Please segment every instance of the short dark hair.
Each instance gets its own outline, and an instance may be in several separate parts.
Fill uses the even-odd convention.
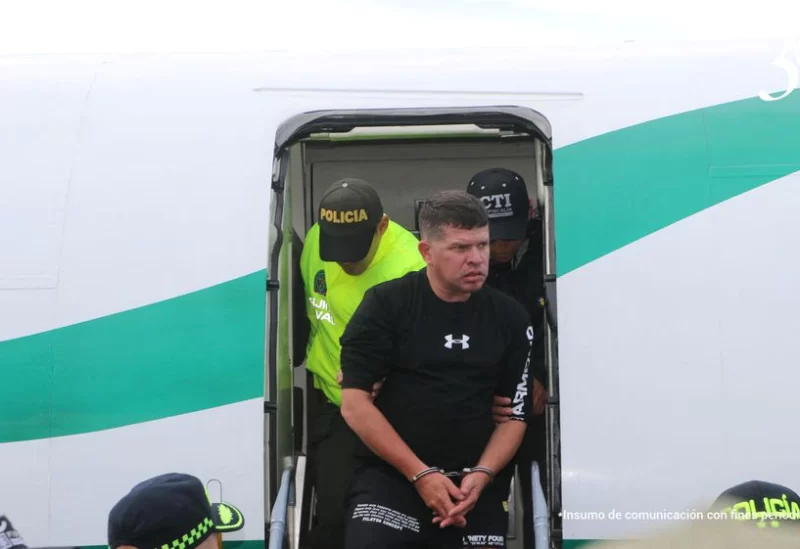
[[[489,224],[488,214],[484,205],[480,199],[462,190],[445,190],[437,193],[425,200],[420,209],[419,216],[420,237],[424,239],[435,239],[440,237],[442,228],[446,226],[462,229],[482,228]]]

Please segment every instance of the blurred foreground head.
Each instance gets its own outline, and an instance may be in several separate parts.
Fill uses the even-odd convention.
[[[168,473],[151,478],[139,483],[115,504],[108,515],[108,549],[218,549],[216,533],[240,531],[244,526],[244,517],[236,507],[229,503],[212,503],[202,482],[196,476],[180,473]]]
[[[794,529],[780,528],[775,529],[771,528],[761,529],[743,521],[717,520],[697,520],[686,526],[674,528],[633,541],[618,541],[600,542],[586,546],[586,549],[788,549],[800,547],[800,538]]]
[[[0,512],[0,548],[5,549],[29,549],[25,541],[20,534],[14,527],[10,520],[4,513]]]
[[[724,491],[711,506],[707,513],[698,513],[699,519],[658,533],[645,536],[635,541],[620,541],[600,542],[588,545],[587,549],[779,549],[800,548],[800,498],[796,492],[784,486],[764,481],[752,480],[732,487]]]
[[[800,525],[800,496],[792,490],[782,485],[760,480],[751,480],[732,487],[724,491],[713,504],[711,510],[722,513],[727,519],[753,524],[759,528],[778,528],[785,525],[795,526]]]

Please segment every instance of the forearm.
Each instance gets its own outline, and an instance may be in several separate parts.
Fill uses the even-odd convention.
[[[407,479],[411,479],[414,475],[428,467],[411,450],[365,392],[358,389],[343,389],[341,413],[347,424],[372,451],[403,474]]]
[[[511,460],[517,452],[522,442],[526,428],[526,423],[522,421],[507,421],[496,426],[494,431],[477,465],[487,468],[496,473],[503,469]]]

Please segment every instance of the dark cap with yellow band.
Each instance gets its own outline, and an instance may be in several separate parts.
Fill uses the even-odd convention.
[[[727,517],[736,520],[750,520],[762,528],[767,527],[776,528],[783,524],[800,525],[800,496],[793,490],[780,484],[759,480],[751,480],[732,487],[724,491],[712,505],[711,510],[725,512]]]
[[[351,178],[347,178],[335,182],[323,196],[320,203],[318,224],[320,229],[320,259],[324,261],[347,262],[361,261],[368,254],[376,230],[384,213],[380,198],[374,188],[363,180]]]
[[[138,484],[111,509],[108,519],[108,547],[112,549],[122,546],[133,546],[139,549],[195,549],[212,534],[241,530],[244,525],[244,517],[238,509],[229,503],[211,503],[205,488],[199,479],[191,475],[175,473],[170,473],[151,478]]]

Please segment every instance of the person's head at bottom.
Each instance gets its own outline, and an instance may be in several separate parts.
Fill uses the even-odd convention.
[[[389,225],[389,218],[385,214],[379,195],[373,187],[363,180],[351,178],[347,178],[334,182],[323,196],[320,203],[318,224],[320,232],[319,250],[321,260],[335,262],[349,275],[357,276],[365,272],[372,262],[380,244],[382,237]]]
[[[2,512],[0,512],[0,548],[7,549],[28,549],[26,542],[20,534],[15,528],[8,517]]]
[[[485,207],[479,199],[464,191],[448,190],[434,194],[423,203],[419,215],[420,239],[419,250],[427,265],[428,277],[434,290],[440,298],[453,301],[466,300],[470,294],[482,288],[488,274],[489,252],[489,221]]]
[[[750,480],[736,485],[724,491],[711,506],[711,510],[721,513],[724,519],[748,522],[759,528],[764,529],[784,528],[790,525],[796,528],[800,525],[800,496],[794,491],[784,486],[778,484],[760,480]]]
[[[528,225],[531,215],[531,206],[525,181],[517,172],[503,168],[490,168],[474,175],[467,187],[467,192],[481,200],[486,209],[489,218],[491,247],[491,262],[503,264],[512,261],[528,234]]]
[[[187,474],[169,473],[151,478],[136,485],[111,509],[108,519],[108,549],[219,549],[216,534],[240,530],[244,525],[244,517],[236,507],[227,503],[211,503],[204,486],[198,478]]]

